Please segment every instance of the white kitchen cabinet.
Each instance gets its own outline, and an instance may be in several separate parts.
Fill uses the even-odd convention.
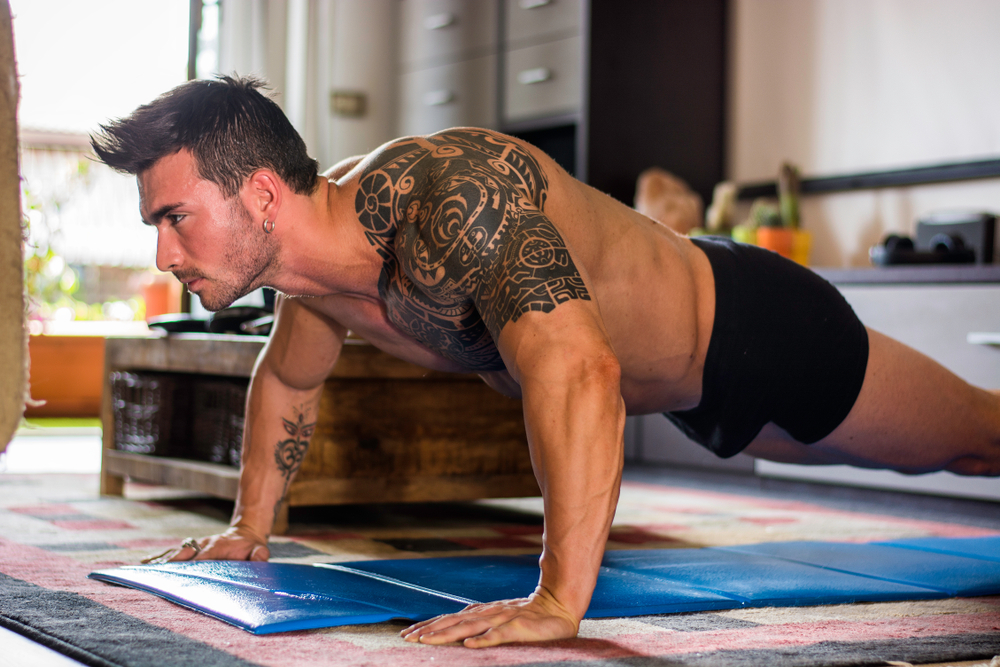
[[[581,37],[576,36],[506,52],[505,83],[505,102],[504,119],[509,122],[577,112],[581,102],[583,69],[583,43]]]
[[[456,126],[491,127],[496,125],[496,87],[493,82],[496,69],[496,55],[491,55],[469,60],[465,60],[403,74],[400,79],[400,98],[401,102],[400,135],[428,134],[443,129]]]

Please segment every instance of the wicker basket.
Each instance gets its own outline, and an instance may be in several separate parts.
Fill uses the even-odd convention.
[[[140,373],[119,371],[112,374],[110,379],[115,425],[115,448],[122,451],[163,456],[184,457],[188,454],[186,444],[186,425],[189,408],[189,376],[165,373]]]
[[[217,463],[223,463],[239,466],[239,456],[243,430],[243,415],[247,389],[247,380],[241,379],[200,376],[193,381],[191,420],[191,445],[194,458]]]

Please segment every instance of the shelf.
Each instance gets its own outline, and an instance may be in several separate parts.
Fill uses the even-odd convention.
[[[902,265],[872,268],[844,269],[814,268],[817,274],[835,285],[936,284],[954,283],[979,284],[1000,283],[1000,264],[974,264],[954,265],[930,266]]]
[[[258,354],[266,342],[266,337],[216,334],[173,334],[135,338],[109,338],[106,342],[106,368],[118,370],[133,369],[246,377],[250,376]]]
[[[274,534],[286,530],[288,506],[381,502],[415,502],[468,500],[487,497],[536,496],[539,492],[532,470],[520,401],[498,395],[473,374],[434,371],[394,358],[364,341],[347,339],[324,387],[312,442],[295,480],[289,485],[287,500],[276,512]],[[104,448],[100,492],[105,495],[122,495],[124,478],[196,491],[232,501],[237,495],[240,472],[229,465],[124,452],[115,449],[115,423],[109,380],[114,371],[173,372],[248,378],[267,339],[259,337],[200,334],[108,339],[102,404]]]
[[[110,449],[105,449],[103,453],[102,472],[118,476],[126,476],[132,479],[150,483],[187,489],[230,500],[236,499],[240,470],[226,465],[183,459],[170,458],[138,454]]]
[[[255,336],[211,334],[174,334],[163,336],[109,338],[106,342],[106,369],[162,371],[240,377],[250,377],[258,355],[267,341],[267,337]],[[365,341],[348,338],[344,343],[337,363],[328,377],[341,379],[364,378],[407,379],[479,379],[475,374],[458,374],[430,370],[390,356]]]

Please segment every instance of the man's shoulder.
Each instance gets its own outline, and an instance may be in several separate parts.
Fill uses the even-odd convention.
[[[371,155],[361,176],[362,183],[367,180],[368,192],[378,188],[391,187],[400,194],[410,198],[452,186],[458,181],[474,180],[490,187],[496,186],[516,188],[539,208],[543,207],[548,185],[548,178],[533,147],[515,138],[492,130],[466,127],[457,127],[422,136],[403,137],[385,144]]]

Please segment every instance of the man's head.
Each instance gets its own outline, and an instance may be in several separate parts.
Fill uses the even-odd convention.
[[[317,183],[318,163],[309,157],[304,142],[275,102],[259,92],[264,83],[252,77],[235,78],[223,77],[214,81],[196,80],[179,86],[137,109],[127,117],[102,125],[99,133],[92,137],[93,149],[103,162],[120,172],[139,175],[162,158],[186,148],[194,156],[201,177],[216,184],[228,198],[236,196],[250,175],[259,169],[272,169],[295,193],[308,195],[314,191]]]
[[[259,92],[259,80],[224,78],[218,81],[195,81],[179,86],[128,116],[104,126],[91,141],[99,158],[114,169],[138,176],[143,220],[157,228],[157,267],[172,272],[202,299],[203,306],[211,310],[222,309],[244,294],[263,285],[277,271],[278,234],[271,234],[283,192],[309,196],[317,188],[317,163],[307,156],[306,146],[277,105]]]

